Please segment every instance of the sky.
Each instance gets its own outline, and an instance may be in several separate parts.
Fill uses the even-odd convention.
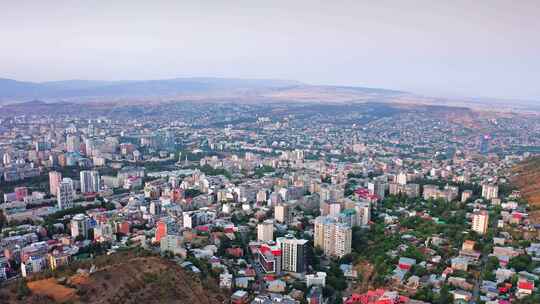
[[[174,78],[179,77],[206,77],[274,78],[296,80],[312,84],[335,84],[396,89],[437,96],[460,97],[491,97],[526,100],[540,100],[540,6],[537,0],[506,1],[490,0],[363,1],[275,0],[91,0],[0,0],[0,77],[28,81],[44,81],[74,79],[113,80]]]

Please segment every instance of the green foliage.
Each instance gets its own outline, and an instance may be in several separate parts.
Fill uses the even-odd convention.
[[[330,268],[327,272],[327,276],[326,280],[327,284],[331,286],[334,290],[341,291],[345,290],[347,287],[347,283],[343,273],[339,266],[335,261],[330,264]]]
[[[414,299],[426,302],[431,303],[435,300],[434,299],[435,296],[431,286],[423,286],[423,287],[419,289],[413,297]]]
[[[424,276],[428,274],[430,274],[429,273],[426,268],[423,267],[418,265],[419,264],[416,264],[412,266],[411,270],[411,274],[420,277]]]
[[[196,189],[189,189],[185,190],[184,194],[186,198],[193,198],[202,194],[200,190]]]
[[[483,280],[487,280],[494,281],[496,278],[494,272],[499,266],[499,261],[497,257],[491,257],[490,256],[486,262],[484,270],[482,274],[481,273],[482,277]]]
[[[269,166],[263,166],[256,169],[254,174],[256,178],[261,178],[267,173],[271,173],[275,171],[273,167]]]
[[[528,296],[521,299],[518,299],[514,302],[512,303],[521,304],[536,304],[540,303],[540,294],[535,294]]]
[[[107,250],[112,246],[109,242],[104,242],[102,243],[91,243],[90,245],[83,247],[79,249],[78,255],[90,254],[96,256],[105,254]]]
[[[453,296],[450,292],[449,288],[447,285],[443,285],[443,287],[441,288],[439,296],[436,299],[434,303],[441,304],[453,303],[454,301]]]
[[[204,173],[209,176],[213,176],[222,175],[228,178],[231,178],[231,176],[230,172],[223,168],[215,169],[208,165],[203,165],[205,166],[200,167],[200,171]]]
[[[356,189],[357,184],[356,180],[349,180],[345,185],[344,195],[347,197],[353,194],[355,189]]]
[[[415,259],[417,263],[424,261],[425,259],[424,255],[419,251],[417,247],[411,246],[409,246],[402,255],[404,257]]]
[[[191,255],[187,257],[187,261],[191,262],[191,263],[201,271],[201,277],[206,278],[209,273],[210,273],[211,267],[211,266],[207,261],[199,259]]]
[[[532,258],[528,255],[520,255],[518,256],[510,259],[509,263],[508,264],[508,268],[513,268],[517,272],[528,270],[534,267],[534,263],[532,262]]]

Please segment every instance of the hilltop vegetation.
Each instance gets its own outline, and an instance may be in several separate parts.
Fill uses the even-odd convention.
[[[189,273],[172,261],[140,251],[131,251],[108,255],[100,256],[90,261],[75,262],[52,273],[44,273],[32,278],[30,282],[16,281],[4,286],[0,290],[0,303],[27,303],[31,304],[54,303],[150,303],[175,303],[208,304],[221,303],[226,299],[226,295],[219,290],[213,281],[209,280],[202,282],[196,275]],[[77,269],[89,269],[93,264],[97,269],[93,274],[77,273]]]

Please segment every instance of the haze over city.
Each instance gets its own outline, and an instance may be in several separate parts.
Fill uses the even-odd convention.
[[[537,84],[540,74],[540,41],[538,35],[540,7],[536,1],[424,1],[402,2],[380,1],[156,1],[3,1],[1,5],[0,34],[2,45],[0,64],[1,77],[25,81],[43,81],[77,79],[100,80],[158,79],[184,77],[274,78],[296,80],[312,84],[344,85],[385,88],[443,97],[486,97],[531,100],[540,100],[540,89]]]
[[[540,5],[535,1],[431,1],[184,0],[0,1],[0,304],[523,304],[540,304],[540,38]]]

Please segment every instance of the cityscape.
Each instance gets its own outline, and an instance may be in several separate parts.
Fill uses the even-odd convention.
[[[530,115],[472,111],[462,108],[361,103],[348,105],[308,104],[270,104],[260,105],[192,103],[86,108],[31,103],[14,106],[14,113],[2,116],[2,253],[0,278],[8,283],[26,279],[33,293],[40,294],[39,281],[57,285],[66,290],[51,294],[47,300],[62,300],[63,292],[83,302],[101,297],[111,303],[121,302],[97,285],[93,278],[104,266],[96,266],[101,257],[159,256],[170,261],[187,275],[199,280],[216,296],[206,295],[208,302],[257,303],[387,303],[441,303],[478,300],[489,304],[534,297],[540,271],[538,226],[529,211],[534,210],[513,183],[515,165],[534,155],[540,145],[540,117]],[[28,296],[26,287],[12,295],[0,293],[5,299]],[[41,107],[40,114],[23,115],[27,108]],[[83,281],[87,283],[60,283],[59,278]]]
[[[411,3],[376,1],[174,1],[28,1],[1,4],[0,111],[0,304],[142,304],[540,304],[540,80],[539,7],[535,1],[418,1]]]

